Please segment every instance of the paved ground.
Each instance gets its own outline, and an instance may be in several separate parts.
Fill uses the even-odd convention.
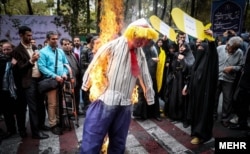
[[[146,120],[142,121],[143,120],[132,119],[127,139],[126,148],[126,154],[195,154],[210,154],[215,153],[215,138],[231,137],[236,138],[240,137],[245,136],[245,131],[239,131],[231,130],[222,126],[218,120],[214,122],[213,134],[213,138],[207,142],[203,144],[199,145],[192,145],[190,142],[191,139],[190,134],[190,127],[184,129],[181,122],[171,122],[166,116],[161,123],[153,119]],[[10,138],[2,141],[0,145],[0,154],[78,154],[80,145],[81,145],[84,117],[80,115],[79,120],[79,127],[76,128],[75,121],[71,121],[72,130],[65,128],[63,135],[59,136],[55,135],[50,132],[46,132],[50,137],[44,140],[36,140],[31,138],[31,134],[29,128],[29,123],[27,120],[28,138],[22,139],[17,135],[13,136]],[[0,128],[4,128],[4,122],[0,120]],[[221,111],[221,102],[220,100],[218,112],[219,114]],[[161,104],[162,107],[162,101]]]
[[[207,142],[201,145],[194,145],[190,144],[191,137],[190,136],[190,127],[186,128],[183,128],[182,124],[178,122],[170,122],[169,118],[164,118],[162,122],[159,122],[153,119],[149,120],[137,120],[133,119],[129,130],[129,134],[127,138],[126,151],[127,154],[166,154],[168,153],[173,154],[180,153],[178,154],[187,153],[187,154],[194,153],[198,153],[207,154],[214,153],[214,138]],[[43,140],[35,140],[31,138],[31,135],[28,129],[28,138],[22,139],[17,135],[13,136],[9,139],[3,140],[0,146],[0,154],[74,154],[79,153],[79,148],[82,137],[82,131],[83,127],[84,117],[80,117],[80,127],[76,127],[73,121],[71,130],[68,129],[64,130],[64,134],[60,136],[54,135],[50,132],[46,132],[50,135],[50,138]],[[238,137],[244,135],[244,131],[233,131],[223,127],[218,121],[216,121],[214,127],[213,131],[214,137]],[[3,121],[0,121],[0,126],[4,126]]]

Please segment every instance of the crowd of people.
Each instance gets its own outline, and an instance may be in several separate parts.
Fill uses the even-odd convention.
[[[82,77],[88,65],[93,57],[92,50],[95,41],[98,37],[90,34],[86,40],[89,45],[85,46],[80,42],[80,37],[75,36],[72,41],[68,38],[62,38],[59,40],[59,36],[56,32],[52,31],[47,32],[45,41],[43,46],[37,46],[35,41],[32,37],[32,29],[26,26],[21,26],[18,31],[20,38],[20,43],[16,46],[6,39],[1,40],[0,63],[1,70],[0,81],[0,96],[4,102],[0,104],[0,113],[6,125],[6,131],[4,128],[0,128],[0,140],[8,138],[17,133],[23,138],[27,137],[26,124],[26,113],[28,113],[29,117],[32,138],[37,139],[45,139],[50,137],[45,131],[50,131],[57,135],[63,135],[63,128],[59,125],[60,117],[58,110],[59,104],[59,88],[51,90],[45,93],[41,93],[38,88],[39,82],[46,78],[54,78],[61,85],[63,85],[64,81],[69,80],[69,71],[65,65],[68,65],[71,69],[74,81],[74,97],[76,106],[76,113],[79,115],[84,115],[90,102],[88,98],[88,92],[82,91],[81,90]],[[45,125],[46,117],[47,112],[49,125]],[[80,100],[84,100],[84,105],[80,104]],[[75,120],[73,114],[70,120]],[[61,48],[58,47],[60,42]]]
[[[139,85],[139,96],[138,103],[134,105],[132,117],[144,120],[151,118],[161,121],[162,117],[159,112],[160,111],[171,121],[177,121],[182,122],[184,128],[191,127],[192,144],[198,144],[203,143],[212,138],[212,134],[213,124],[216,120],[220,120],[222,126],[235,130],[250,130],[247,121],[248,117],[249,105],[246,100],[246,96],[249,91],[249,85],[250,79],[247,79],[249,69],[247,60],[250,44],[250,33],[244,33],[238,35],[232,30],[227,30],[222,36],[218,37],[213,41],[194,39],[188,39],[188,35],[183,32],[179,31],[175,42],[168,39],[164,36],[154,43],[150,43],[143,47],[152,80],[155,93],[155,106],[150,106],[146,104],[142,88]],[[158,68],[162,61],[165,67],[161,73],[157,73]],[[218,105],[222,97],[222,110],[220,115],[218,115]],[[158,98],[165,103],[159,106]],[[212,31],[209,30],[205,32],[212,36]],[[166,56],[161,56],[163,51]],[[245,82],[244,86],[241,82]],[[244,81],[241,77],[244,76]],[[244,98],[242,95],[244,92]]]
[[[73,73],[76,110],[78,115],[85,115],[81,153],[98,153],[105,137],[109,136],[109,143],[108,152],[113,153],[122,153],[125,149],[125,145],[131,117],[143,119],[143,120],[152,118],[163,123],[164,116],[173,121],[181,121],[184,128],[191,127],[192,144],[201,144],[211,139],[214,120],[219,120],[225,128],[241,130],[250,130],[247,122],[249,107],[248,95],[250,91],[250,54],[249,50],[250,36],[248,32],[238,35],[231,30],[227,30],[222,37],[213,41],[195,39],[191,40],[184,32],[179,31],[175,42],[165,36],[159,37],[157,32],[150,26],[146,20],[141,19],[128,25],[123,35],[107,43],[97,50],[94,47],[100,37],[88,33],[86,37],[86,44],[82,44],[80,37],[76,36],[71,40],[67,38],[60,38],[56,32],[50,30],[46,35],[46,45],[37,46],[32,38],[32,30],[26,26],[19,27],[20,43],[16,46],[7,40],[1,40],[0,63],[0,97],[5,101],[0,104],[0,112],[4,117],[7,130],[0,129],[1,140],[7,138],[18,132],[22,138],[27,137],[26,126],[26,113],[28,108],[32,139],[45,139],[50,137],[45,131],[50,131],[54,134],[63,135],[63,130],[59,122],[61,118],[59,112],[58,89],[54,89],[44,93],[39,93],[38,83],[46,77],[54,78],[61,86],[69,77],[69,71],[65,65],[69,65]],[[107,82],[102,93],[94,100],[89,99],[91,87],[95,84],[91,76],[104,56],[107,60],[107,68],[102,69],[102,74],[107,78]],[[137,104],[132,104],[131,99],[132,91],[138,84],[138,100]],[[218,113],[218,105],[222,94],[222,111],[220,116]],[[49,125],[44,125],[47,111]],[[213,36],[212,30],[205,30],[206,34]],[[163,107],[159,101],[164,101]],[[57,47],[60,42],[61,48]]]

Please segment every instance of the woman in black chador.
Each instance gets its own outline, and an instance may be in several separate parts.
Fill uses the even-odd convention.
[[[215,99],[215,95],[218,76],[218,57],[215,42],[209,42],[203,43],[197,47],[197,51],[194,52],[195,58],[195,62],[192,68],[190,83],[189,92],[190,93],[189,98],[189,108],[188,117],[191,121],[191,135],[193,138],[191,141],[192,144],[199,144],[204,142],[208,140],[212,137],[213,121],[213,112]],[[212,31],[207,29],[206,33],[212,35]]]
[[[169,92],[168,99],[168,107],[166,113],[168,117],[172,120],[175,120],[184,122],[185,117],[186,117],[187,106],[185,99],[186,96],[182,95],[182,91],[184,87],[187,83],[191,67],[192,66],[194,62],[194,58],[190,48],[188,44],[185,43],[179,46],[179,52],[174,53],[173,61],[172,62],[170,66],[170,72],[168,75],[168,79],[172,78],[171,80],[167,86]]]
[[[139,84],[138,93],[138,103],[134,105],[133,112],[133,116],[137,118],[145,119],[149,119],[153,118],[157,120],[158,121],[162,121],[162,119],[160,117],[160,113],[159,98],[157,92],[156,72],[157,66],[157,62],[159,61],[158,57],[157,50],[154,45],[154,41],[150,41],[143,49],[147,62],[149,71],[153,84],[153,88],[155,92],[155,98],[154,96],[155,101],[153,105],[148,105],[146,102],[145,96],[143,92],[142,88]]]

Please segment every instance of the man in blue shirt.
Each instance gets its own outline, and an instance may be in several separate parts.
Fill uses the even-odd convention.
[[[68,69],[63,66],[68,63],[67,59],[64,53],[61,49],[57,48],[58,38],[58,34],[55,32],[48,32],[46,37],[48,44],[47,46],[40,50],[40,57],[38,61],[38,66],[40,71],[43,75],[45,77],[50,77],[55,78],[60,84],[64,83],[62,82],[67,79],[67,70]],[[57,124],[59,120],[59,116],[57,112],[58,110],[58,106],[57,97],[58,89],[54,89],[54,90],[49,91],[46,93],[47,97],[48,107],[48,118],[52,133],[56,134],[57,135],[61,135],[63,131],[59,128]],[[57,65],[56,62],[56,53],[57,55]]]

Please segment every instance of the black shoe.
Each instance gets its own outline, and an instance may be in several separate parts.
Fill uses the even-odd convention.
[[[250,131],[246,132],[246,137],[249,138],[250,138]]]
[[[74,116],[70,116],[70,120],[75,120],[75,117]]]
[[[16,133],[7,132],[5,133],[1,133],[0,138],[2,139],[6,139],[10,137]]]
[[[160,122],[162,121],[162,118],[158,117],[155,117],[155,121],[156,120]]]
[[[243,126],[238,124],[236,125],[231,125],[229,128],[233,130],[250,130],[250,127],[246,126]]]
[[[169,121],[172,122],[176,122],[176,120],[174,119],[169,118]]]
[[[3,131],[0,127],[0,136],[1,136],[5,135],[5,131]]]
[[[6,138],[8,138],[16,134],[16,132],[14,131],[12,132],[7,132],[6,134]]]
[[[0,121],[4,121],[4,119],[3,115],[0,115]]]
[[[86,114],[87,110],[85,109],[86,110],[82,110],[82,115],[85,116],[86,116]]]
[[[187,122],[183,122],[183,127],[186,128],[190,126],[191,125]]]
[[[41,132],[36,133],[38,134],[33,134],[32,137],[34,139],[45,139],[49,138],[49,135],[45,134]]]
[[[45,125],[44,125],[40,127],[40,130],[47,131],[51,130],[49,129],[51,128]]]
[[[62,135],[63,134],[61,129],[57,126],[53,126],[55,127],[51,127],[51,132],[56,135]]]
[[[85,115],[85,113],[81,111],[79,111],[78,110],[77,115]]]
[[[146,117],[140,116],[134,116],[134,114],[132,118],[136,120],[143,121],[147,119]]]
[[[89,106],[89,105],[82,107],[82,111],[85,111],[86,112]]]
[[[225,121],[221,121],[221,123],[224,127],[228,128],[230,124],[229,122]]]
[[[69,117],[69,119],[74,121],[75,120],[76,120],[75,116],[73,115]]]
[[[21,138],[26,138],[27,136],[27,135],[26,131],[20,131],[19,134]]]
[[[213,120],[215,121],[219,118],[217,116],[213,116]]]

